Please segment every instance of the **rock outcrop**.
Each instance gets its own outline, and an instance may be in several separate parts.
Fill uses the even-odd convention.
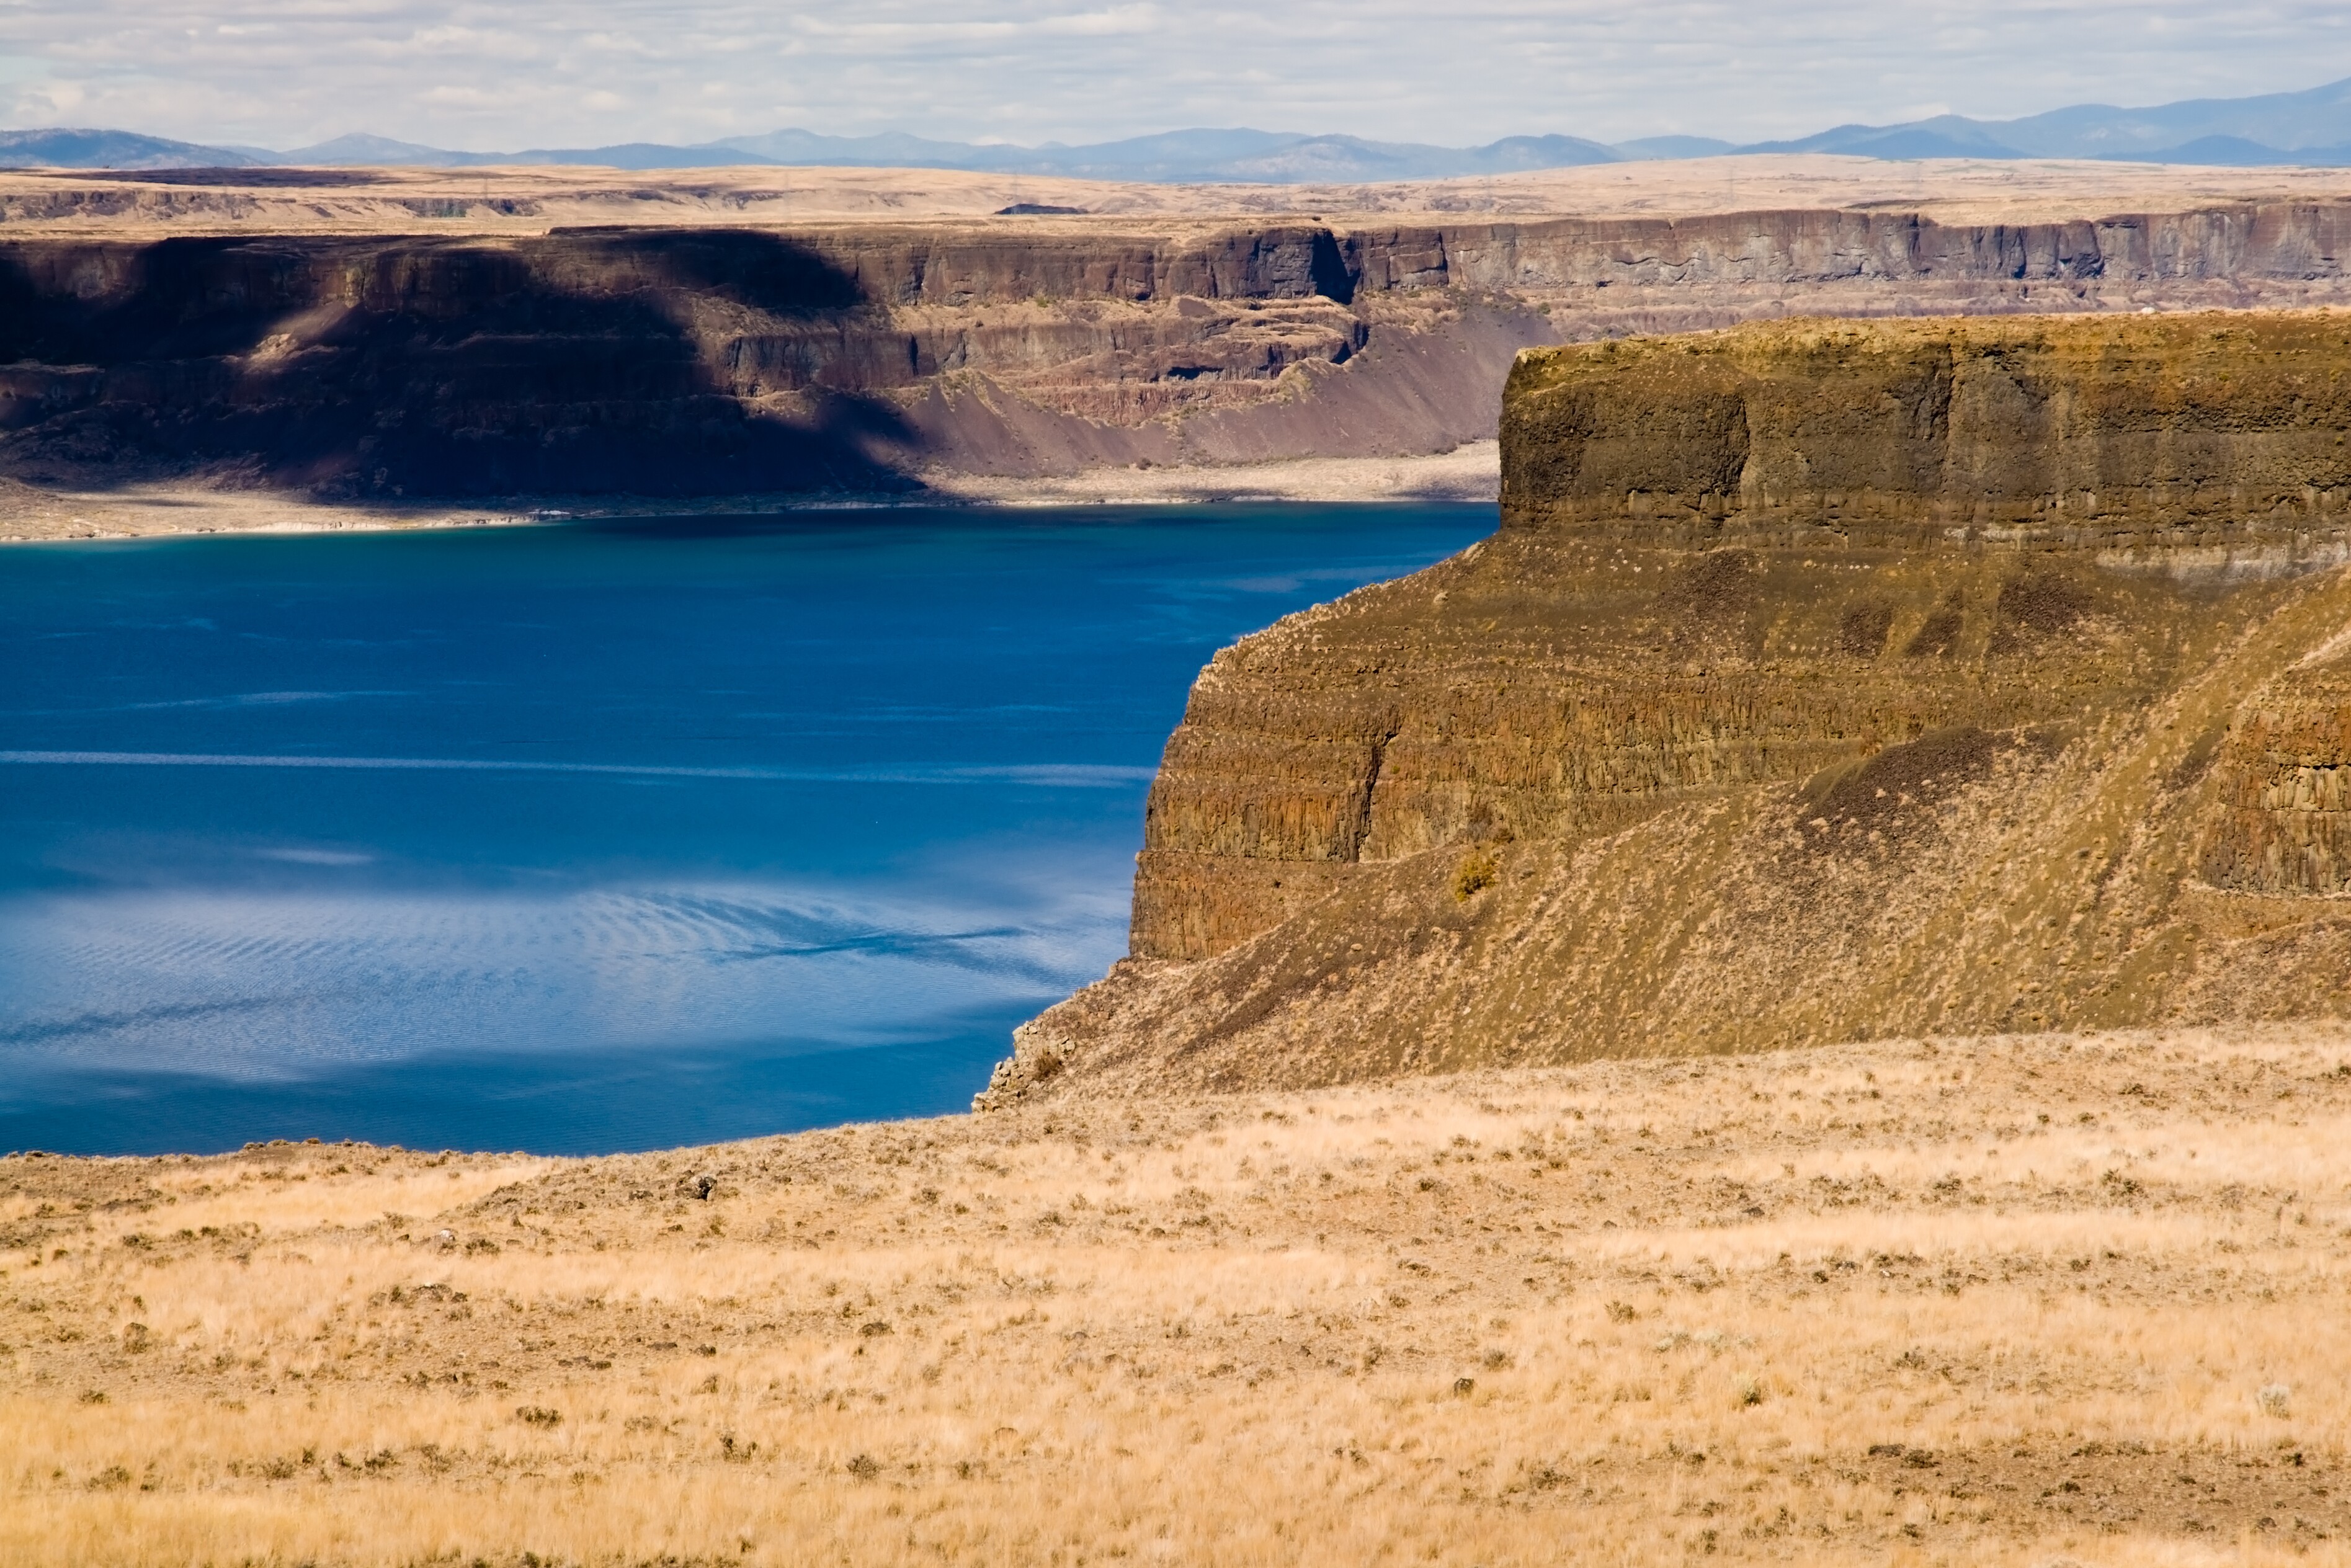
[[[1503,406],[1503,528],[1452,561],[1296,617],[1221,653],[1200,677],[1150,797],[1130,961],[1025,1029],[997,1098],[1027,1092],[1022,1061],[1050,1061],[1061,1082],[1307,1083],[1408,1070],[1635,1052],[1728,1050],[1883,1035],[2340,1014],[2351,997],[2351,318],[2304,313],[1781,325],[1527,352]]]
[[[1868,315],[2350,301],[2351,205],[2316,202],[2019,225],[1951,225],[1911,214],[1834,210],[1742,213],[1684,219],[1488,221],[1344,230],[1305,221],[1162,231],[1026,231],[999,225],[837,225],[804,229],[559,229],[534,237],[297,235],[131,241],[44,236],[0,243],[0,476],[83,486],[185,475],[351,496],[911,488],[926,471],[1046,476],[1096,466],[1431,453],[1491,435],[1501,378],[1521,347],[1813,311]]]

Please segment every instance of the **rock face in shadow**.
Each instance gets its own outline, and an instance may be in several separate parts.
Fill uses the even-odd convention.
[[[2351,319],[2317,313],[1792,324],[1528,352],[1511,375],[1503,416],[1503,528],[1450,562],[1292,618],[1220,653],[1200,677],[1151,794],[1128,963],[1025,1029],[999,1099],[1044,1055],[1069,1082],[1308,1083],[1403,1071],[1623,1053],[1725,1050],[1890,1034],[2340,1014],[2351,1001]]]
[[[1493,434],[1499,389],[1518,350],[1548,342],[1702,327],[1807,310],[1857,315],[2314,302],[2344,298],[2351,207],[2280,204],[2044,224],[1956,227],[1906,214],[1832,211],[1745,213],[1682,220],[1485,222],[1355,229],[1292,222],[1165,232],[1036,231],[998,224],[819,226],[805,230],[559,230],[530,239],[292,235],[127,242],[32,238],[0,245],[0,475],[88,486],[187,475],[353,496],[907,488],[925,472],[1061,476],[1092,466],[1426,454]],[[1729,403],[1694,396],[1639,439],[1718,469],[1738,461]],[[1938,382],[1893,368],[1886,390],[1931,424]],[[1576,456],[1590,483],[1611,482],[1609,464],[1646,461],[1631,447]],[[2020,383],[2003,417],[2035,418],[2032,388]],[[1657,480],[1729,486],[1737,474],[1695,471]]]
[[[863,306],[857,282],[828,259],[786,239],[752,234],[574,235],[523,246],[329,240],[175,240],[147,246],[26,245],[0,250],[0,358],[16,361],[0,374],[0,462],[20,478],[78,482],[205,470],[332,495],[904,486],[865,450],[866,439],[904,431],[896,411],[851,393],[772,413],[745,399],[707,350],[714,322],[758,320],[783,333],[834,331]]]

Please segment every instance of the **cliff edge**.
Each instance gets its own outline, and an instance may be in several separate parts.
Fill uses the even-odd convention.
[[[1499,390],[1522,348],[1796,315],[1862,317],[2351,304],[2351,201],[2275,202],[2017,222],[1959,223],[1905,211],[1768,210],[1682,215],[1414,221],[1017,219],[723,227],[557,226],[537,234],[67,232],[0,193],[0,482],[107,495],[154,485],[271,491],[347,506],[496,497],[728,497],[817,491],[918,494],[1119,470],[1242,469],[1277,460],[1420,458],[1493,438]],[[1694,392],[1679,416],[1704,422],[1718,406]]]
[[[1219,653],[1199,678],[1150,797],[1127,962],[1023,1029],[987,1103],[1069,1083],[1290,1086],[1478,1065],[1753,1049],[1891,1035],[2341,1016],[2351,969],[2351,319],[2323,312],[1790,323],[1524,352],[1503,399],[1501,530],[1448,562],[1290,619]]]

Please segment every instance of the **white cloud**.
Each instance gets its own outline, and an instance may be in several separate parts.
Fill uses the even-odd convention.
[[[26,65],[0,72],[0,117],[17,126],[72,120],[203,140],[292,145],[352,130],[475,149],[704,139],[798,125],[840,134],[896,130],[965,139],[1090,141],[1193,125],[1250,125],[1465,144],[1514,132],[1560,131],[1612,139],[1676,131],[1745,139],[1801,134],[1843,121],[1899,120],[1938,108],[1997,118],[2085,100],[2133,103],[2280,90],[2351,74],[2351,13],[2336,0],[1932,0],[1906,6],[1619,0],[1290,0],[1280,6],[1227,0],[795,0],[789,5],[668,0],[16,0],[0,9],[0,56]]]

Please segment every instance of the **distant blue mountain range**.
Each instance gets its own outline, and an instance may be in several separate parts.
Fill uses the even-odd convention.
[[[1890,126],[1844,125],[1797,141],[1757,143],[1738,150],[1750,152],[1821,152],[1893,159],[1943,157],[2009,158],[2044,157],[2236,166],[2273,164],[2323,166],[2351,165],[2351,78],[2308,90],[2237,99],[2192,99],[2137,110],[2083,104],[2012,120],[1987,121],[1949,115]]]
[[[1565,135],[1514,136],[1473,149],[1249,130],[1187,130],[1090,145],[1014,146],[934,141],[901,133],[842,138],[792,129],[688,146],[645,143],[496,152],[456,152],[358,133],[292,150],[188,143],[117,131],[49,129],[0,131],[0,166],[141,170],[195,167],[467,167],[498,164],[588,165],[633,170],[740,165],[910,167],[1165,183],[1308,183],[1463,177],[1609,162],[1778,152],[1823,152],[1896,160],[1931,158],[2080,158],[2180,164],[2351,166],[2351,78],[2309,90],[2237,99],[2188,100],[2148,108],[2079,105],[2001,122],[1949,115],[1893,125],[1848,124],[1798,140],[1742,144],[1696,136],[1660,136],[1611,145]]]

